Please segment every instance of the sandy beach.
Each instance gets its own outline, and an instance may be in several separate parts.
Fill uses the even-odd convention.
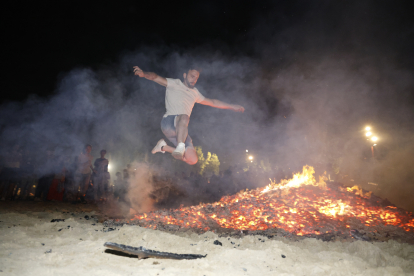
[[[395,241],[381,242],[356,241],[352,242],[325,242],[314,239],[306,239],[299,241],[291,241],[281,237],[245,236],[241,238],[221,237],[210,231],[200,235],[190,232],[165,233],[161,231],[126,225],[112,228],[105,227],[101,222],[104,218],[101,206],[89,204],[75,204],[51,202],[16,202],[1,202],[0,209],[0,249],[0,268],[2,275],[226,275],[414,275],[414,246]],[[136,247],[142,246],[148,249],[181,254],[200,254],[208,256],[195,260],[179,260],[150,258],[141,259],[123,254],[116,254],[104,247],[104,242],[113,242]],[[54,219],[64,219],[64,221],[50,222]],[[215,244],[217,240],[222,244]]]

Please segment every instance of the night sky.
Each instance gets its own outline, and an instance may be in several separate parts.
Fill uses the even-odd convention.
[[[408,1],[200,1],[73,1],[27,2],[10,1],[1,8],[2,32],[2,75],[2,100],[23,100],[30,94],[45,96],[52,94],[61,76],[78,66],[94,68],[114,62],[125,52],[135,50],[143,46],[168,46],[183,52],[202,46],[210,51],[218,51],[229,57],[246,56],[255,58],[265,67],[278,69],[292,62],[304,51],[318,60],[322,54],[346,51],[363,55],[376,55],[393,59],[403,68],[414,70],[414,30],[412,11]],[[261,46],[276,44],[280,44],[272,50],[272,58]]]
[[[20,100],[32,93],[44,96],[52,93],[56,86],[59,74],[67,72],[77,67],[95,67],[115,61],[119,55],[126,51],[136,49],[141,46],[162,45],[174,46],[183,50],[199,45],[216,43],[220,47],[235,47],[243,38],[248,31],[256,14],[265,11],[269,4],[258,6],[251,3],[241,4],[237,1],[225,3],[218,1],[201,2],[195,1],[182,1],[178,4],[173,1],[147,1],[120,1],[116,2],[76,1],[60,1],[45,3],[34,2],[23,5],[17,2],[9,3],[2,11],[3,43],[6,47],[2,52],[3,56],[2,60],[7,72],[2,78],[7,95],[3,95],[3,99]]]

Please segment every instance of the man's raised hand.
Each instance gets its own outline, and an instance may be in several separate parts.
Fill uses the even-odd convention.
[[[245,109],[244,108],[243,106],[237,105],[232,105],[232,110],[236,112],[239,112],[243,113]]]
[[[145,75],[143,71],[137,66],[132,67],[134,68],[134,74],[140,77],[144,77]]]

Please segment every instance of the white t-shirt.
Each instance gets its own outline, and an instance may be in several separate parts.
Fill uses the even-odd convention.
[[[91,169],[93,158],[90,154],[84,153],[82,152],[78,157],[78,173],[84,174],[88,174],[91,173]]]
[[[167,84],[165,100],[166,110],[164,117],[171,115],[178,115],[185,114],[190,116],[193,108],[194,104],[202,102],[205,98],[195,87],[191,89],[184,85],[181,80],[175,79],[167,78]]]

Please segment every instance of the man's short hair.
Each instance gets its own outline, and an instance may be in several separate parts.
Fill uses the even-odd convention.
[[[191,70],[195,70],[199,72],[201,75],[202,69],[202,68],[195,65],[191,65],[193,66],[189,66],[187,72],[189,72]]]
[[[101,155],[104,151],[105,154],[108,152],[104,149],[100,151]]]

